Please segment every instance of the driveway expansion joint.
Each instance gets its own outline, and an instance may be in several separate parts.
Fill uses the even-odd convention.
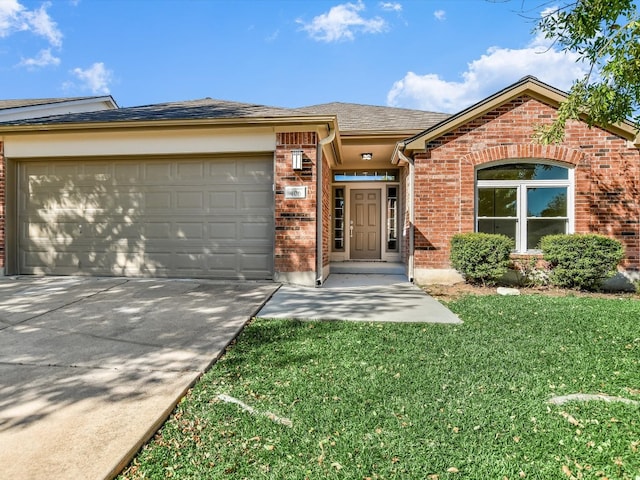
[[[24,319],[10,325],[15,326],[21,325],[25,323],[34,319],[39,318],[54,312],[59,311],[69,306],[77,304],[87,299],[89,299],[95,296],[108,291],[118,286],[128,283],[130,281],[127,279],[123,279],[123,281],[109,286],[108,287],[83,297],[74,300],[46,311]]]

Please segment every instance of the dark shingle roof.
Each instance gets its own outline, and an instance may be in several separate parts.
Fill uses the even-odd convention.
[[[215,119],[252,118],[273,118],[309,114],[291,109],[205,98],[197,100],[164,103],[102,111],[66,114],[37,119],[30,119],[11,122],[6,122],[15,125],[86,123],[146,121]]]
[[[336,102],[293,109],[205,98],[196,100],[164,103],[91,112],[75,113],[38,118],[8,121],[4,125],[42,125],[147,121],[164,121],[259,118],[274,118],[298,116],[337,116],[341,131],[388,132],[417,133],[449,117],[447,114],[399,108]]]
[[[420,131],[430,127],[449,117],[450,114],[400,108],[335,102],[298,108],[298,111],[314,114],[332,114],[337,115],[340,130],[344,132],[349,131]]]

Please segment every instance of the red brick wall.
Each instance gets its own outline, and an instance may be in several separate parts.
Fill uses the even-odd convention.
[[[450,268],[448,243],[454,233],[474,231],[474,210],[475,166],[512,159],[553,160],[575,168],[575,232],[580,233],[601,233],[621,240],[626,248],[625,268],[640,269],[640,209],[636,201],[640,196],[640,153],[624,139],[598,128],[590,129],[580,121],[568,124],[565,140],[561,145],[545,146],[532,142],[533,126],[550,120],[555,114],[554,108],[530,97],[524,96],[506,104],[491,112],[466,124],[428,144],[425,153],[416,155],[416,229],[415,233],[416,253],[416,268]]]
[[[280,133],[276,135],[275,190],[275,272],[313,272],[317,269],[315,263],[316,255],[316,151],[316,134],[312,132],[296,132],[292,133]],[[284,186],[307,186],[307,197],[303,199],[284,199]],[[299,171],[292,170],[291,149],[303,149],[303,169]]]
[[[6,264],[5,259],[6,250],[5,243],[6,236],[5,231],[6,208],[5,204],[6,198],[6,165],[4,155],[4,147],[3,142],[0,142],[0,268],[4,268]]]

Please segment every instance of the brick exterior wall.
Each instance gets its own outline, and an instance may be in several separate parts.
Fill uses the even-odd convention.
[[[548,121],[555,116],[556,110],[551,106],[524,95],[427,144],[426,151],[415,156],[416,175],[415,264],[418,269],[449,269],[449,240],[454,233],[475,231],[475,168],[484,164],[512,159],[545,160],[560,162],[568,167],[575,167],[575,233],[602,233],[622,241],[626,250],[625,269],[636,270],[640,268],[640,208],[636,200],[640,197],[640,155],[638,150],[622,138],[598,128],[589,128],[581,122],[572,122],[568,126],[564,142],[560,145],[544,146],[532,142],[533,126]]]
[[[0,270],[4,269],[6,264],[5,262],[6,248],[5,244],[6,234],[5,230],[6,220],[6,208],[5,204],[6,198],[6,163],[4,155],[4,144],[0,140]]]
[[[316,271],[316,152],[316,134],[312,132],[277,133],[276,140],[275,165],[275,239],[274,268],[276,275],[290,273],[310,273]],[[306,199],[285,199],[284,186],[307,186],[307,195]],[[303,169],[298,171],[292,170],[291,149],[303,149]]]

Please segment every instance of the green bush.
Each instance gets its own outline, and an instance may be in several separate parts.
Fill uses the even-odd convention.
[[[504,235],[480,233],[455,234],[450,241],[451,247],[450,259],[454,268],[463,274],[466,280],[471,283],[493,283],[507,272],[510,263],[509,258],[514,245],[513,240]]]
[[[600,288],[605,280],[615,275],[617,266],[624,257],[624,250],[622,244],[618,241],[602,235],[592,234],[548,235],[542,238],[540,244],[543,254],[543,258],[549,263],[551,271],[550,280],[553,285],[565,288],[574,288],[588,290],[595,290]]]

